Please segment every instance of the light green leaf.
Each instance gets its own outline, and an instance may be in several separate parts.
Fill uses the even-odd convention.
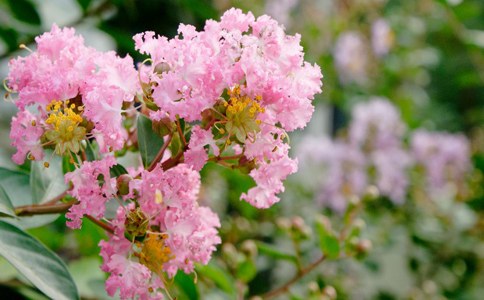
[[[29,175],[23,172],[14,171],[0,167],[0,185],[1,185],[11,201],[14,207],[33,204],[32,201],[29,184]],[[14,225],[24,230],[41,226],[55,221],[59,217],[58,213],[54,215],[41,215],[29,217],[20,217],[16,219],[10,218],[0,218],[1,220]]]
[[[261,242],[256,242],[256,243],[259,253],[263,254],[277,260],[285,260],[297,263],[297,259],[296,256],[289,254],[281,252],[280,251],[280,250],[273,246],[269,244]]]
[[[8,261],[24,276],[46,295],[53,299],[65,300],[80,299],[74,282],[64,262],[54,253],[41,244],[41,243],[30,235],[18,228],[0,220],[0,254]]]
[[[140,114],[138,117],[137,125],[138,143],[139,148],[143,163],[145,168],[149,166],[158,153],[162,147],[164,143],[164,139],[156,134],[153,129],[151,120],[145,116]]]
[[[237,265],[236,274],[237,279],[240,279],[242,282],[247,283],[251,281],[255,277],[257,273],[257,269],[253,261],[249,259]]]
[[[320,239],[320,243],[321,251],[330,259],[335,259],[339,257],[340,247],[339,243],[339,239],[331,232],[327,231],[323,224],[316,222],[316,228]]]
[[[12,204],[10,199],[1,185],[0,183],[0,215],[3,214],[14,217],[16,217],[13,205]]]
[[[31,167],[30,182],[30,186],[32,197],[32,203],[37,204],[51,200],[64,192],[68,188],[64,181],[62,166],[62,160],[60,156],[56,155],[52,158],[49,168],[45,168],[42,162],[32,162]]]
[[[237,292],[234,281],[230,274],[225,270],[213,262],[212,261],[207,265],[202,266],[198,264],[196,267],[198,273],[201,277],[209,279],[213,281],[217,287],[234,297],[231,299],[235,299]]]

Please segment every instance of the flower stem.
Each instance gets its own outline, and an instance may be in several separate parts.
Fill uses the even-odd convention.
[[[49,205],[32,205],[16,207],[15,210],[15,214],[18,216],[31,216],[36,215],[51,214],[64,213],[68,211],[70,207],[80,202],[76,201],[78,200],[73,200],[68,202],[64,203]]]

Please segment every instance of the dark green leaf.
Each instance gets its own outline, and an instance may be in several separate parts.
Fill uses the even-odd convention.
[[[186,298],[190,300],[198,300],[199,298],[199,294],[193,278],[183,272],[177,272],[175,279],[176,284],[179,286],[179,291],[185,294]]]
[[[152,125],[152,121],[148,118],[140,114],[138,117],[137,127],[138,141],[139,148],[144,166],[147,168],[151,163],[164,144],[164,139],[156,134],[153,130]]]
[[[114,166],[110,168],[110,176],[113,177],[119,177],[119,176],[124,174],[128,174],[128,172],[122,165],[118,164],[119,165],[114,165]]]
[[[257,247],[259,251],[259,253],[263,254],[277,260],[284,260],[291,261],[295,263],[297,262],[297,260],[296,256],[289,254],[281,252],[280,251],[280,250],[273,246],[269,244],[261,242],[256,242]]]
[[[236,271],[236,277],[243,282],[246,283],[250,282],[256,275],[257,273],[257,269],[253,261],[249,259],[239,264],[238,265]]]
[[[232,300],[235,299],[237,292],[234,281],[228,272],[222,268],[211,261],[208,265],[203,266],[201,265],[197,265],[197,270],[198,274],[202,277],[207,278],[213,281],[220,289],[233,296]]]
[[[54,299],[65,300],[80,299],[74,282],[66,266],[58,256],[44,246],[37,240],[22,230],[6,222],[0,221],[0,254],[8,261],[17,268],[18,271],[29,280],[40,290],[48,296]]]
[[[96,155],[91,143],[88,141],[87,140],[87,145],[85,151],[85,153],[87,161],[92,161],[96,160]]]
[[[0,186],[0,214],[4,214],[9,216],[16,217],[13,205],[12,204],[10,199],[1,185]]]
[[[316,222],[316,227],[320,240],[320,246],[323,253],[330,259],[335,259],[339,257],[340,247],[338,238],[334,236],[331,232],[327,231],[323,224]]]
[[[93,0],[77,0],[78,3],[81,7],[84,13],[88,10],[89,6],[92,1]]]
[[[41,23],[40,17],[33,3],[28,0],[7,0],[13,15],[19,20],[27,23],[36,25],[40,25]]]

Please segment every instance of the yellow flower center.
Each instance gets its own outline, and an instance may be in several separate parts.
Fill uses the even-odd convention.
[[[147,238],[143,243],[141,248],[140,259],[140,263],[144,265],[154,272],[158,274],[163,269],[163,264],[175,258],[170,248],[164,244],[164,240],[169,236],[165,235],[161,235],[149,234]]]
[[[47,107],[48,117],[45,122],[50,130],[46,130],[46,136],[48,140],[53,141],[56,146],[56,151],[59,155],[63,155],[69,150],[75,153],[79,152],[80,148],[80,141],[85,137],[86,129],[79,124],[83,122],[81,115],[83,108],[82,106],[75,107],[77,106],[73,103],[69,105],[70,100],[60,101],[53,100]]]
[[[227,131],[229,136],[235,135],[239,142],[244,143],[248,137],[249,133],[254,135],[260,131],[259,125],[261,124],[261,120],[256,119],[257,115],[265,112],[265,108],[261,107],[259,102],[262,100],[262,96],[258,95],[253,99],[245,95],[241,95],[240,86],[236,86],[232,91],[227,92],[230,97],[228,102],[223,103],[227,110],[226,115],[228,120],[225,126],[225,130],[221,129],[220,131],[223,135]],[[226,143],[230,144],[229,139]]]

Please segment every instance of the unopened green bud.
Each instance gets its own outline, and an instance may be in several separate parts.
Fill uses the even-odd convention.
[[[365,190],[365,194],[364,199],[372,201],[378,199],[380,196],[379,188],[374,185],[369,185]]]
[[[247,240],[242,243],[241,248],[242,252],[246,254],[248,258],[253,259],[258,255],[258,250],[257,246],[253,240]]]
[[[127,174],[123,174],[119,176],[117,180],[117,187],[119,194],[124,196],[125,195],[129,194],[129,182],[134,179],[131,176]]]
[[[328,286],[325,287],[322,292],[324,292],[322,293],[327,296],[332,300],[337,298],[337,293],[334,287],[328,285]]]
[[[161,137],[165,136],[171,133],[173,128],[173,123],[168,117],[164,117],[159,121],[153,121],[152,123],[152,127],[154,132]]]

